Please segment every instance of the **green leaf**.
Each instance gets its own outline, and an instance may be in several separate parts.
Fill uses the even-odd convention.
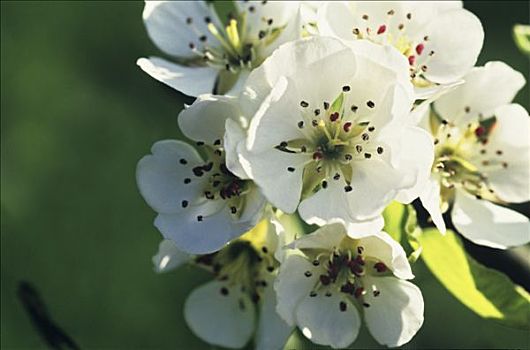
[[[513,31],[514,39],[517,45],[522,52],[528,55],[530,55],[530,25],[525,25],[517,24],[513,27]]]
[[[405,205],[399,203],[394,201],[384,209],[383,215],[385,224],[383,231],[387,232],[388,234],[398,242],[400,242],[403,235],[405,224],[407,218],[405,217],[406,211]]]
[[[530,329],[530,295],[521,287],[515,284],[506,276],[498,271],[485,267],[466,254],[461,242],[454,232],[448,230],[445,236],[441,235],[436,229],[426,229],[423,233],[415,238],[423,248],[422,258],[428,267],[435,276],[456,298],[470,309],[482,317],[497,321],[505,325],[517,328]]]

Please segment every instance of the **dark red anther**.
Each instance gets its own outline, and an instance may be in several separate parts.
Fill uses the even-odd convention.
[[[363,294],[364,290],[364,288],[360,287],[356,289],[354,293],[354,295],[357,299],[358,298]]]
[[[409,56],[408,59],[409,65],[411,65],[411,66],[415,64],[415,56],[413,55]]]
[[[377,262],[379,263],[374,264],[374,268],[380,273],[388,271],[387,270],[387,266],[382,262]]]
[[[352,123],[351,122],[347,122],[343,125],[343,129],[345,132],[349,132],[352,126]]]
[[[365,262],[362,256],[358,255],[357,255],[355,259],[355,262],[360,265],[365,265]]]
[[[341,292],[348,294],[353,294],[355,290],[355,286],[351,283],[350,282],[346,282],[342,287],[341,285]]]
[[[202,176],[204,172],[203,171],[203,167],[201,166],[197,166],[192,169],[192,171],[194,174],[194,175],[198,177]]]
[[[350,270],[354,275],[359,276],[364,272],[364,271],[361,265],[357,264],[358,263],[354,263],[350,265]]]
[[[334,121],[338,120],[339,116],[339,113],[337,112],[335,112],[330,115],[330,121],[332,122],[336,122]]]
[[[486,130],[487,129],[483,126],[480,126],[475,129],[475,134],[477,137],[481,137],[485,134]]]
[[[329,285],[331,281],[330,277],[327,275],[320,275],[319,280],[320,278],[320,282],[324,285]]]
[[[424,44],[421,43],[416,46],[415,50],[418,55],[421,55],[425,47]]]
[[[377,34],[383,34],[386,30],[386,25],[383,25],[379,26],[378,31],[377,29]]]
[[[323,158],[323,153],[319,151],[315,152],[313,154],[313,159],[315,160],[319,160]]]

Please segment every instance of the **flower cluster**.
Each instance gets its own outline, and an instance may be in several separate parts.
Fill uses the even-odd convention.
[[[252,338],[259,349],[281,349],[295,327],[314,343],[342,349],[355,341],[363,320],[377,342],[393,347],[408,343],[423,324],[423,298],[419,288],[409,281],[414,277],[405,249],[384,230],[383,210],[393,201],[405,204],[421,202],[443,235],[448,218],[460,233],[475,243],[500,249],[525,244],[530,240],[529,219],[505,206],[530,200],[530,120],[524,107],[510,102],[525,83],[522,75],[500,61],[473,68],[483,43],[482,23],[459,2],[349,2],[239,1],[226,19],[220,17],[213,6],[201,1],[146,1],[143,16],[149,37],[169,58],[139,58],[138,65],[152,77],[197,100],[178,115],[179,130],[191,141],[162,140],[137,165],[137,181],[141,194],[157,214],[154,224],[164,238],[153,261],[159,273],[189,262],[212,273],[213,281],[194,290],[185,303],[184,314],[191,331],[208,343],[233,348],[244,347]],[[299,217],[306,225],[287,224]]]

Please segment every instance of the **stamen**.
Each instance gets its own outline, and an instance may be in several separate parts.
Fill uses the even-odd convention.
[[[343,301],[342,300],[339,304],[339,308],[341,312],[345,312],[347,309],[347,304]]]
[[[388,271],[387,270],[387,266],[382,262],[377,262],[379,263],[374,264],[374,268],[380,273]]]

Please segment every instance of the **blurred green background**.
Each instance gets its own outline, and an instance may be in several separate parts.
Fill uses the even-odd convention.
[[[137,57],[159,53],[146,35],[141,18],[143,4],[139,2],[31,2],[1,1],[1,323],[0,336],[2,348],[45,348],[44,343],[35,330],[16,295],[19,280],[27,280],[38,288],[55,321],[83,348],[212,348],[193,336],[183,320],[182,308],[185,297],[192,289],[208,279],[206,274],[188,267],[162,276],[152,272],[151,259],[161,237],[152,224],[155,214],[142,200],[135,186],[135,165],[156,140],[177,137],[176,117],[183,104],[192,100],[161,85],[143,74],[135,64]],[[510,329],[480,318],[460,304],[418,263],[415,271],[426,300],[425,325],[407,348],[526,348],[530,346],[528,332]],[[511,28],[514,23],[528,23],[529,6],[527,1],[471,2],[464,4],[483,21],[487,38],[478,64],[493,60],[504,60],[528,77],[528,58],[519,53],[512,40]],[[364,329],[354,347],[365,348],[378,347]],[[527,85],[516,100],[528,108],[529,92]]]

